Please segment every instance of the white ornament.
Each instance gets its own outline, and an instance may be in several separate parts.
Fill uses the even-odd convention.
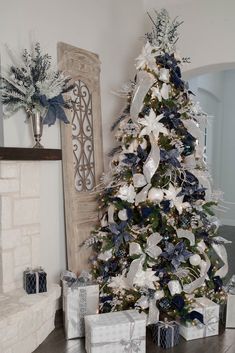
[[[182,288],[180,282],[177,280],[172,280],[168,282],[168,287],[171,294],[173,297],[176,294],[180,294],[182,292]]]
[[[120,220],[125,221],[128,219],[127,213],[126,209],[122,209],[124,210],[120,210],[118,213],[118,216]]]
[[[157,300],[159,300],[164,297],[164,291],[162,290],[157,290],[154,295],[154,298]]]
[[[201,261],[201,259],[200,255],[196,254],[192,255],[189,259],[189,261],[192,266],[196,266],[200,265]]]
[[[154,187],[150,189],[148,193],[148,199],[153,202],[161,202],[163,200],[164,194],[162,190]]]
[[[159,80],[164,81],[162,82],[168,83],[169,81],[169,69],[163,68],[161,68],[159,72]]]

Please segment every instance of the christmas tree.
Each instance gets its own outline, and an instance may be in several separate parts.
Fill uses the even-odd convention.
[[[192,306],[194,298],[205,296],[217,302],[222,302],[226,298],[222,288],[222,278],[226,275],[228,268],[226,252],[224,245],[225,239],[217,235],[219,223],[213,212],[213,206],[217,204],[216,193],[212,193],[208,179],[208,172],[204,151],[204,132],[200,130],[200,123],[208,117],[193,100],[193,94],[181,77],[181,67],[189,58],[181,59],[175,48],[178,37],[178,27],[182,24],[176,19],[171,21],[166,10],[162,10],[150,17],[153,25],[152,32],[146,35],[146,43],[136,63],[137,73],[135,79],[124,92],[127,98],[127,106],[112,128],[116,130],[116,138],[119,144],[110,154],[112,158],[109,171],[103,178],[102,183],[103,187],[99,194],[100,223],[85,244],[93,247],[94,252],[91,259],[93,275],[100,285],[100,311],[105,312],[136,308],[149,312],[149,323],[156,321],[158,313],[193,321]]]

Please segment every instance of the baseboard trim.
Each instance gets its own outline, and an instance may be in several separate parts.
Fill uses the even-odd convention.
[[[235,219],[229,219],[224,218],[220,219],[220,220],[222,224],[222,225],[235,226]]]

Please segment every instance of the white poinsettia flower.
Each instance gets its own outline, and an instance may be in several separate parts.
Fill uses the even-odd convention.
[[[157,50],[159,48],[153,47],[147,40],[147,42],[143,48],[141,53],[136,59],[137,63],[136,64],[136,68],[139,69],[143,69],[147,66],[150,69],[156,71],[154,72],[158,72],[158,68],[157,67],[155,57],[157,52],[153,53],[153,50]]]
[[[139,135],[139,137],[146,135],[148,136],[152,133],[157,140],[160,132],[166,135],[169,133],[162,123],[158,122],[163,118],[163,114],[156,116],[156,115],[152,108],[148,116],[147,115],[143,118],[139,118],[138,121],[140,124],[144,126]]]
[[[166,199],[171,201],[172,206],[175,206],[179,213],[180,214],[182,213],[183,209],[189,208],[190,206],[191,205],[187,202],[183,202],[184,195],[180,196],[178,196],[182,189],[180,188],[175,188],[171,183],[168,190],[164,190],[165,196]]]
[[[156,289],[154,284],[159,278],[155,276],[155,271],[154,271],[150,268],[146,268],[148,269],[144,270],[141,268],[136,274],[133,283],[134,284],[139,287],[143,287],[152,289]]]
[[[125,185],[121,186],[117,194],[117,198],[118,197],[121,199],[130,203],[134,203],[135,198],[136,194],[135,190],[133,185]]]
[[[128,289],[130,288],[127,282],[127,278],[125,277],[125,273],[121,273],[123,274],[120,274],[114,277],[111,277],[111,281],[108,285],[108,287],[113,288],[117,288],[121,290],[122,289]]]

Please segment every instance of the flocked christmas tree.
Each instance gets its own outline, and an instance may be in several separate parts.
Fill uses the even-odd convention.
[[[180,24],[176,19],[171,21],[166,10],[162,10],[154,19],[150,16],[153,26],[152,32],[146,35],[146,43],[136,63],[137,73],[135,80],[125,92],[127,99],[126,108],[113,126],[119,146],[111,152],[112,161],[109,173],[103,179],[103,188],[99,195],[101,218],[100,224],[85,243],[93,248],[94,254],[91,259],[93,275],[100,285],[100,308],[102,312],[139,308],[149,312],[149,324],[157,319],[158,313],[189,320],[194,318],[191,307],[194,297],[205,296],[217,302],[225,300],[221,279],[227,274],[227,258],[224,244],[226,240],[217,235],[219,223],[213,212],[213,206],[217,204],[216,194],[211,192],[204,152],[204,140],[200,125],[208,117],[193,100],[193,94],[181,77],[181,65],[189,58],[181,59],[174,48],[178,37],[177,31]]]

